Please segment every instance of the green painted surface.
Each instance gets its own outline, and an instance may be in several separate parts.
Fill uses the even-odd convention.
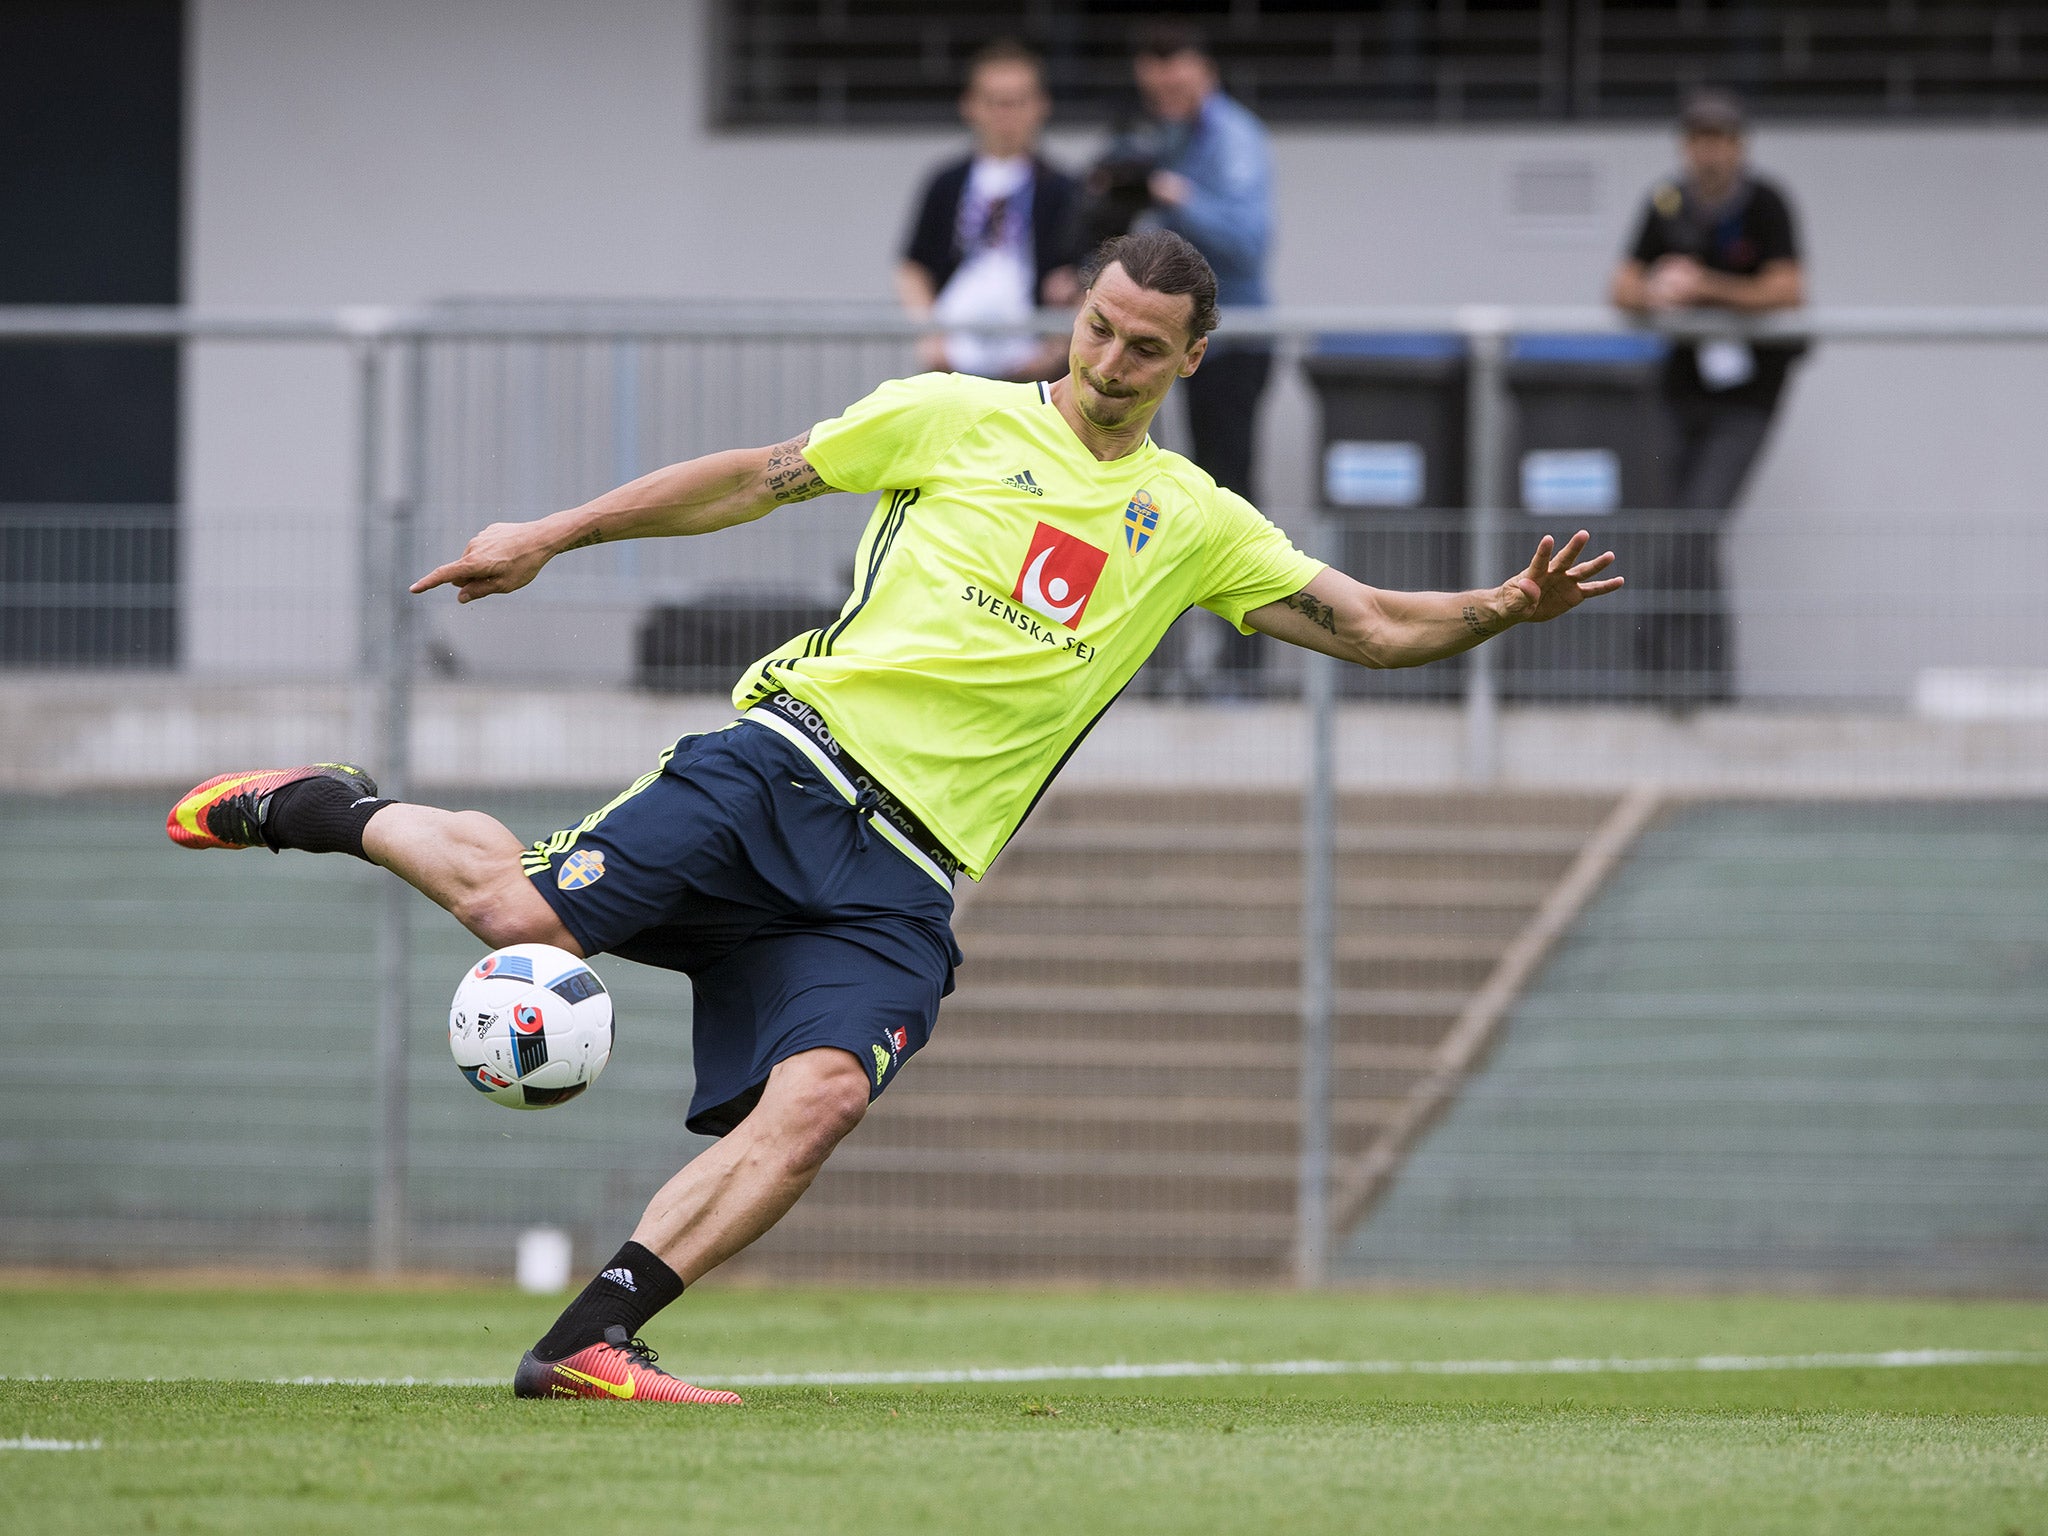
[[[208,1245],[358,1261],[375,1163],[372,1063],[378,996],[374,940],[383,875],[346,857],[181,851],[164,838],[160,798],[88,799],[0,798],[0,959],[10,984],[0,1019],[0,1258],[59,1258],[85,1252],[180,1263],[209,1257]],[[525,1114],[488,1103],[463,1081],[446,1050],[444,1017],[455,983],[484,947],[423,899],[414,897],[410,1075],[413,1205],[426,1261],[510,1263],[508,1228],[539,1222],[562,1224],[590,1243],[631,1217],[699,1142],[681,1129],[690,1086],[687,981],[614,958],[599,962],[618,1009],[618,1043],[609,1071],[584,1098],[552,1110]],[[578,818],[605,796],[578,793],[473,800],[531,838]]]
[[[1648,1374],[1207,1378],[954,1386],[747,1388],[742,1408],[514,1401],[501,1381],[553,1304],[500,1291],[164,1291],[77,1286],[0,1290],[0,1438],[99,1444],[95,1451],[0,1450],[0,1529],[46,1532],[784,1532],[1234,1533],[1281,1524],[1294,1532],[1749,1533],[2032,1532],[2048,1515],[2048,1367],[2029,1365]],[[2042,1306],[1741,1298],[733,1291],[696,1288],[646,1331],[679,1372],[861,1370],[1035,1363],[1688,1356],[1705,1349],[1778,1354],[1913,1347],[2040,1349],[2048,1337]],[[500,1383],[468,1387],[295,1384],[296,1376],[435,1377],[444,1373]],[[100,1380],[22,1380],[41,1371]],[[239,1379],[142,1381],[195,1373]]]
[[[1579,1278],[1652,1271],[1991,1290],[2048,1286],[2048,804],[1701,805],[1653,827],[1516,1009],[1496,1054],[1415,1152],[1394,1188],[1349,1243],[1346,1271],[1362,1275]]]

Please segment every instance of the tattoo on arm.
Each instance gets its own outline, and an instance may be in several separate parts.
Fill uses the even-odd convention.
[[[808,430],[798,436],[772,448],[767,462],[765,484],[771,498],[777,505],[808,500],[833,491],[801,452],[808,441]]]
[[[1483,621],[1475,605],[1468,604],[1463,607],[1463,622],[1470,633],[1480,639],[1485,639],[1498,632],[1499,626]]]
[[[592,528],[564,547],[569,550],[592,546],[604,542],[604,535],[602,531],[596,528]]]
[[[1334,635],[1336,631],[1334,607],[1315,598],[1304,589],[1283,599],[1284,605],[1298,612],[1315,624]]]

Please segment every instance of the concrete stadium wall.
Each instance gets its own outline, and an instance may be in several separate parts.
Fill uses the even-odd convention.
[[[454,295],[882,299],[914,185],[958,140],[941,132],[718,132],[707,127],[704,7],[634,0],[445,0],[428,7],[383,0],[196,0],[192,32],[187,298],[200,306],[406,303]],[[2038,405],[2048,394],[2048,348],[1839,346],[1822,350],[1801,373],[1729,553],[1736,585],[1772,596],[1741,636],[1748,690],[1790,692],[1793,674],[1837,673],[1866,694],[1902,698],[1924,665],[2048,664],[2048,637],[2017,608],[2008,622],[1862,624],[1854,614],[1924,589],[1914,560],[1983,531],[2030,551],[2048,456]],[[1672,159],[1667,135],[1644,127],[1504,130],[1291,130],[1277,135],[1281,204],[1275,290],[1284,303],[1586,302],[1597,297],[1644,188]],[[1756,135],[1756,161],[1791,186],[1802,213],[1816,298],[1833,305],[2042,303],[2040,252],[2048,246],[2048,128],[1767,128]],[[259,516],[282,551],[299,528],[328,545],[352,493],[345,368],[331,351],[203,347],[188,363],[185,493],[196,537],[230,541],[239,519]],[[1269,399],[1265,501],[1286,522],[1312,499],[1314,407],[1291,378]],[[1580,214],[1518,217],[1512,190],[1528,166],[1582,166],[1594,193]],[[202,610],[189,651],[202,668],[233,655],[240,631],[208,627]],[[1078,162],[1096,136],[1062,132],[1055,153]]]

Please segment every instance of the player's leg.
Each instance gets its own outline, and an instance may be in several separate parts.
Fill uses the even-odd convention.
[[[820,1047],[794,1054],[774,1066],[755,1106],[739,1126],[677,1173],[653,1198],[634,1233],[522,1360],[514,1378],[514,1392],[523,1397],[611,1397],[697,1403],[738,1403],[737,1395],[695,1387],[655,1368],[655,1356],[636,1336],[652,1317],[679,1297],[685,1287],[768,1232],[807,1189],[834,1149],[862,1118],[869,1103],[869,1070],[856,1056],[837,1047]]]
[[[453,914],[493,948],[519,942],[548,942],[582,955],[580,947],[521,869],[522,844],[500,822],[478,811],[457,812],[381,799],[369,774],[349,764],[316,764],[294,769],[252,771],[215,776],[188,792],[171,810],[165,825],[172,840],[187,848],[296,850],[319,853],[343,852],[392,870]]]
[[[547,943],[581,956],[585,952],[524,871],[520,860],[525,847],[509,829],[488,814],[397,802],[384,805],[367,821],[362,836],[363,857],[399,876],[448,911],[472,933],[493,948],[524,942]]]
[[[870,1095],[871,1068],[847,1050],[827,1046],[799,1052],[774,1066],[758,1103],[739,1126],[683,1168],[653,1197],[633,1234],[633,1240],[655,1254],[685,1283],[694,1282],[770,1230],[809,1187],[834,1149],[865,1115]]]

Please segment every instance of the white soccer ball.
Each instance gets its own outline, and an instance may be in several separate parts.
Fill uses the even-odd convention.
[[[469,969],[456,990],[448,1018],[449,1045],[456,1064],[470,1084],[494,1102],[518,1109],[544,1109],[578,1096],[598,1077],[609,1059],[615,1034],[611,996],[586,962],[550,944],[526,943],[499,949]]]

